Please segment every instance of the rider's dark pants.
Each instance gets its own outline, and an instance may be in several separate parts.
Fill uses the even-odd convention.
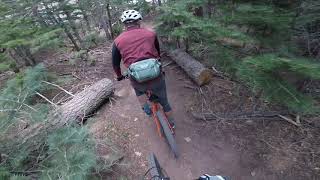
[[[131,83],[134,89],[137,96],[145,95],[144,94],[148,91],[146,90],[151,90],[154,95],[158,96],[159,100],[159,102],[163,108],[164,112],[168,112],[172,110],[167,98],[166,85],[165,80],[165,76],[163,73],[159,78],[143,83],[137,83],[136,81],[132,80],[131,79]]]

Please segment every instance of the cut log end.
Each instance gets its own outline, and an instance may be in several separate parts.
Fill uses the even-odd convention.
[[[205,84],[209,83],[212,78],[212,72],[208,69],[202,64],[198,61],[194,59],[194,58],[184,51],[180,49],[176,49],[176,50],[169,52],[168,54],[171,58],[174,61],[180,66],[195,83],[199,86],[205,85]]]
[[[208,69],[204,70],[200,73],[200,74],[198,78],[198,80],[197,84],[200,86],[206,85],[207,84],[211,81],[213,73],[212,75],[212,72]]]

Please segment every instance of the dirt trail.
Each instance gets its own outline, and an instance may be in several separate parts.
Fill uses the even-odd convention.
[[[241,155],[234,149],[232,145],[214,136],[206,125],[192,119],[184,106],[191,102],[194,90],[183,87],[186,83],[192,85],[192,83],[182,72],[176,65],[172,65],[165,68],[169,100],[173,107],[177,125],[176,135],[175,137],[181,153],[181,157],[176,160],[164,140],[157,135],[154,124],[150,118],[146,117],[142,111],[129,82],[122,82],[116,83],[116,95],[121,96],[117,99],[115,104],[111,105],[110,109],[106,110],[104,116],[108,119],[113,119],[119,131],[127,133],[130,140],[126,150],[132,160],[136,161],[140,172],[147,169],[147,165],[146,160],[149,153],[154,152],[164,168],[173,180],[186,179],[192,179],[204,173],[217,174],[222,174],[234,177],[236,179],[248,179],[244,177],[250,176],[250,169],[243,169],[240,160]],[[136,179],[137,172],[130,175],[132,179]]]
[[[117,127],[118,131],[124,134],[129,138],[124,148],[133,166],[128,167],[136,170],[129,175],[131,179],[138,179],[147,169],[147,164],[146,160],[149,153],[154,152],[164,168],[172,180],[193,179],[205,173],[214,174],[221,174],[230,176],[236,179],[248,179],[251,175],[251,169],[242,169],[240,154],[234,149],[232,145],[220,138],[217,138],[210,128],[207,128],[205,123],[194,120],[187,111],[187,105],[191,102],[195,92],[195,89],[185,88],[186,83],[193,87],[193,82],[187,77],[177,65],[170,65],[165,68],[167,89],[170,103],[174,110],[177,128],[175,137],[181,154],[179,158],[175,159],[166,142],[157,135],[155,126],[151,119],[145,116],[128,81],[116,83],[116,95],[120,98],[117,98],[116,103],[111,105],[109,109],[105,111],[103,116],[110,120],[112,119]],[[149,23],[143,25],[145,28],[152,29],[153,25]],[[164,65],[170,60],[165,58]]]
[[[228,137],[224,135],[213,126],[198,120],[194,120],[187,111],[189,109],[189,105],[198,100],[193,96],[197,93],[196,89],[186,88],[186,83],[189,87],[195,85],[176,64],[172,64],[165,67],[167,88],[169,100],[174,110],[177,128],[175,137],[180,151],[180,158],[176,160],[164,140],[157,135],[154,123],[143,113],[132,88],[129,81],[115,82],[116,91],[114,99],[100,110],[97,114],[91,130],[98,139],[105,140],[112,139],[113,143],[120,147],[121,151],[124,152],[124,159],[114,171],[114,179],[118,179],[123,176],[133,180],[140,179],[147,170],[147,157],[149,153],[154,152],[171,179],[176,180],[187,179],[185,180],[193,179],[205,173],[226,175],[238,180],[242,180],[252,179],[251,173],[256,165],[249,165],[250,161],[243,157],[237,150]],[[114,76],[112,68],[110,55],[111,47],[111,43],[107,43],[96,48],[90,53],[96,60],[94,65],[88,65],[86,61],[75,65],[70,65],[69,62],[60,59],[64,59],[65,54],[55,55],[50,55],[46,54],[46,57],[52,57],[45,62],[51,71],[59,72],[59,74],[72,74],[77,81],[70,84],[75,91],[79,88],[86,86],[102,78],[108,77],[113,80]],[[168,63],[169,59],[164,59],[164,64]],[[187,143],[187,139],[192,140]]]
[[[165,67],[167,88],[169,100],[173,108],[177,126],[175,137],[181,153],[180,158],[176,160],[164,140],[158,137],[154,123],[143,112],[130,85],[129,81],[115,82],[115,97],[96,114],[91,130],[99,140],[108,141],[112,139],[112,143],[118,146],[124,154],[124,158],[114,170],[113,179],[140,179],[147,170],[147,157],[149,153],[154,152],[172,180],[191,180],[204,173],[230,176],[234,180],[256,180],[301,179],[319,179],[319,174],[315,173],[317,166],[309,171],[304,170],[305,163],[298,163],[306,157],[301,153],[291,150],[294,148],[304,153],[309,148],[308,144],[315,143],[314,138],[302,139],[297,142],[301,133],[296,127],[290,126],[285,122],[248,119],[244,121],[216,121],[206,122],[193,119],[188,111],[192,109],[196,110],[203,109],[203,100],[199,96],[199,89],[195,88],[193,83],[175,63]],[[90,53],[95,62],[82,62],[72,65],[65,59],[66,53],[44,54],[45,63],[50,70],[62,75],[68,74],[74,80],[69,84],[73,93],[102,78],[114,78],[111,62],[111,43],[106,43],[93,49]],[[206,100],[210,106],[211,111],[228,113],[234,111],[243,112],[252,111],[251,107],[259,107],[263,108],[261,104],[257,104],[251,96],[238,90],[234,82],[215,78],[212,84],[203,88]],[[163,64],[169,63],[170,59],[163,57]]]

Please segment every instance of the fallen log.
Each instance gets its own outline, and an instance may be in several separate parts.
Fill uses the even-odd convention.
[[[32,125],[25,129],[20,132],[17,132],[15,136],[10,138],[14,138],[16,143],[21,147],[23,147],[29,150],[36,150],[41,144],[45,143],[45,139],[49,133],[53,132],[53,131],[66,125],[70,125],[81,122],[87,117],[99,108],[113,93],[114,89],[112,81],[108,79],[102,79],[91,86],[80,92],[74,95],[73,99],[61,106],[58,106],[49,114],[47,119],[43,122]]]
[[[176,62],[187,74],[197,85],[201,86],[207,84],[211,81],[212,77],[212,71],[208,69],[202,64],[198,61],[182,50],[181,49],[177,49],[168,53],[168,54],[172,60]]]

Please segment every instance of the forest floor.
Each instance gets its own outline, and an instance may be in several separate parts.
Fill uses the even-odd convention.
[[[225,175],[237,180],[255,179],[260,180],[266,179],[270,180],[283,179],[319,179],[319,148],[318,143],[319,131],[310,129],[298,128],[280,119],[261,119],[248,118],[239,120],[225,119],[210,121],[195,120],[190,112],[206,112],[210,111],[216,113],[248,112],[254,109],[267,111],[267,107],[264,102],[259,101],[243,87],[232,81],[215,77],[210,84],[201,88],[196,87],[183,71],[176,64],[172,63],[165,67],[167,88],[170,103],[173,107],[177,126],[175,137],[181,153],[180,159],[174,159],[167,144],[157,134],[153,123],[143,112],[128,81],[115,82],[115,97],[96,114],[91,123],[91,130],[95,137],[101,140],[109,140],[116,147],[115,151],[119,151],[124,154],[124,159],[118,163],[112,174],[113,179],[140,179],[147,170],[147,155],[153,151],[172,180],[193,179],[204,173]],[[46,54],[46,64],[50,70],[62,76],[69,76],[74,79],[64,87],[74,92],[103,78],[114,78],[111,62],[111,43],[106,43],[94,49],[90,52],[95,61],[82,62],[72,65],[66,59],[67,53]],[[164,55],[164,65],[172,61]],[[313,155],[314,163],[309,159]]]
[[[217,174],[229,176],[236,180],[242,180],[255,179],[259,180],[306,179],[320,179],[320,169],[319,154],[320,150],[319,139],[320,135],[319,127],[297,127],[278,118],[245,118],[240,120],[224,118],[212,121],[196,120],[190,112],[209,112],[227,114],[238,112],[266,111],[270,110],[265,102],[259,100],[244,87],[235,82],[215,76],[210,84],[201,88],[196,87],[184,72],[176,64],[172,63],[165,67],[168,97],[173,108],[177,126],[175,137],[181,153],[179,159],[174,159],[167,144],[158,136],[153,122],[143,112],[128,81],[115,82],[115,95],[108,104],[102,107],[90,121],[92,134],[98,139],[106,141],[111,139],[110,146],[115,146],[114,150],[123,153],[124,157],[116,166],[112,172],[112,178],[105,179],[140,179],[147,170],[147,155],[152,152],[156,154],[162,166],[173,180],[194,179],[205,173],[213,175]],[[61,76],[68,76],[71,80],[64,87],[72,92],[78,91],[102,78],[114,79],[111,61],[111,43],[106,43],[93,49],[90,54],[94,61],[82,61],[72,65],[68,60],[69,54],[65,52],[45,53],[45,63],[49,70]],[[163,65],[172,62],[164,53],[163,58]]]

